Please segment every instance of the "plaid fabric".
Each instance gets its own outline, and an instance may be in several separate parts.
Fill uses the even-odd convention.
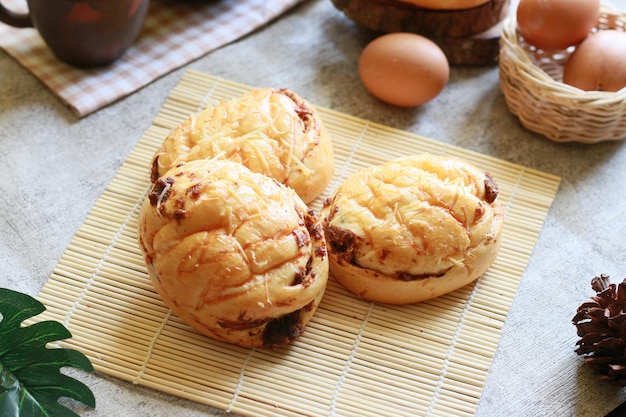
[[[117,61],[108,67],[96,69],[78,69],[57,60],[34,29],[18,29],[0,23],[0,46],[39,79],[81,118],[137,90],[173,70],[247,34],[278,16],[302,0],[246,0],[198,1],[186,2],[174,0],[152,0],[144,26],[135,44]],[[3,0],[5,6],[15,11],[26,11],[25,0]]]

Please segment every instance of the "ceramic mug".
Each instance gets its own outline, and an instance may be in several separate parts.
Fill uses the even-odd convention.
[[[6,8],[0,0],[0,21],[19,28],[35,27],[47,45],[59,59],[78,67],[93,67],[107,65],[121,57],[136,39],[143,25],[149,5],[149,0],[27,0],[28,12],[23,14],[14,12]]]

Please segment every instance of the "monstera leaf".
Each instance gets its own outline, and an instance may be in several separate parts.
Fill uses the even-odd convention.
[[[54,321],[43,321],[26,326],[22,325],[24,321],[45,311],[44,305],[30,296],[8,289],[0,288],[0,417],[79,417],[76,413],[58,402],[60,398],[71,398],[91,407],[95,407],[95,398],[90,389],[81,382],[61,373],[61,368],[69,367],[91,372],[93,368],[88,358],[76,350],[61,348],[48,348],[47,343],[70,338],[71,334],[62,324]]]

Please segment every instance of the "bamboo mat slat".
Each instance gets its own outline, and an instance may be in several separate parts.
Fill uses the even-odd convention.
[[[206,105],[243,94],[249,87],[189,69],[164,103],[163,108],[96,203],[38,296],[48,310],[37,319],[53,319],[64,323],[74,336],[60,345],[85,352],[99,372],[228,411],[251,416],[449,416],[473,416],[508,312],[560,182],[558,177],[323,108],[318,109],[335,143],[336,175],[322,196],[310,205],[318,211],[322,203],[347,176],[364,167],[406,154],[424,152],[460,157],[492,172],[498,183],[505,213],[501,252],[491,268],[475,283],[436,299],[408,306],[381,305],[358,300],[331,278],[324,299],[302,337],[293,344],[270,351],[232,346],[199,335],[173,315],[152,288],[136,241],[137,212],[149,189],[150,159],[169,130]]]

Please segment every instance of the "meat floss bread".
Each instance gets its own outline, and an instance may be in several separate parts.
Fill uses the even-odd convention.
[[[328,275],[328,260],[322,224],[294,191],[271,178],[255,172],[236,162],[218,159],[206,159],[183,163],[169,170],[155,182],[141,207],[138,219],[139,241],[151,280],[167,306],[185,322],[200,332],[215,339],[247,347],[271,347],[292,341],[301,334],[314,313],[325,291]]]
[[[331,274],[345,287],[362,298],[373,301],[394,304],[412,303],[429,299],[448,293],[472,282],[485,272],[495,259],[499,249],[503,219],[503,210],[498,198],[498,187],[491,175],[463,161],[451,158],[428,155],[415,155],[392,160],[381,165],[362,169],[344,181],[333,195],[325,201],[321,214],[327,240]]]
[[[282,183],[293,188],[307,204],[320,194],[330,181],[333,171],[333,152],[331,140],[316,110],[306,101],[288,89],[263,88],[250,91],[238,97],[222,101],[215,106],[210,106],[199,113],[191,116],[171,131],[153,158],[151,178],[154,182],[168,170],[182,162],[213,157],[219,155],[243,164],[253,171],[270,176]]]

